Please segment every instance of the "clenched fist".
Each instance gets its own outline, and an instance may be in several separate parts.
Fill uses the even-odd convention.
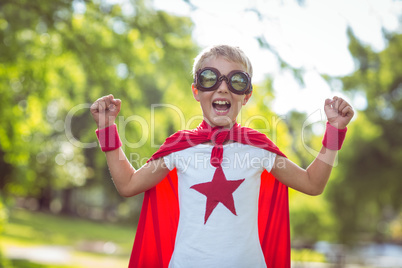
[[[332,99],[326,99],[324,109],[329,123],[333,126],[339,129],[344,129],[348,124],[351,120],[354,115],[354,113],[353,109],[350,104],[341,98],[340,98],[336,96],[331,100]]]
[[[90,108],[91,113],[98,127],[98,129],[102,129],[107,127],[113,125],[117,116],[120,111],[121,105],[121,99],[114,99],[113,95],[110,95],[102,97],[95,101]]]

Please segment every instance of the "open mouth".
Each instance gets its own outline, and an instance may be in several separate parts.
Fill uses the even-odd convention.
[[[222,113],[226,112],[230,109],[231,105],[231,103],[229,101],[225,100],[214,100],[212,104],[213,108],[218,112]]]

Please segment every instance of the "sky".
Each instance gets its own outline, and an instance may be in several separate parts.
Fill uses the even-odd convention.
[[[279,114],[285,114],[291,110],[295,110],[309,114],[313,114],[322,107],[326,98],[330,98],[335,95],[343,97],[352,103],[356,109],[363,109],[365,105],[364,96],[351,97],[340,93],[341,85],[331,87],[322,79],[321,74],[325,74],[333,76],[344,76],[354,71],[354,65],[353,60],[348,50],[347,25],[351,26],[358,38],[376,51],[380,51],[386,47],[382,35],[381,28],[402,32],[402,26],[398,19],[402,14],[402,0],[305,0],[304,5],[299,6],[296,0],[191,0],[191,6],[183,0],[153,0],[154,7],[171,13],[190,17],[194,23],[193,37],[197,43],[204,47],[216,44],[227,44],[239,46],[249,57],[253,65],[254,72],[253,83],[259,83],[268,75],[274,78],[274,84],[275,96],[272,109]],[[266,49],[260,49],[256,36],[263,36],[285,61],[295,67],[303,67],[305,71],[304,77],[305,87],[297,83],[290,72],[281,70],[275,55]]]

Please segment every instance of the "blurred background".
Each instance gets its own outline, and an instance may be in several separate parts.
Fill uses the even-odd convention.
[[[306,168],[319,150],[325,122],[322,108],[325,98],[337,95],[347,99],[357,111],[325,192],[316,198],[290,190],[290,212],[292,243],[292,267],[402,267],[402,2],[389,0],[320,1],[316,0],[217,1],[179,0],[82,0],[78,1],[58,0],[0,0],[0,267],[127,267],[143,197],[124,198],[119,196],[110,177],[104,155],[98,147],[94,131],[96,127],[89,113],[89,106],[99,97],[110,94],[123,100],[121,112],[117,122],[127,156],[135,168],[140,167],[169,135],[180,129],[194,127],[202,120],[201,111],[191,92],[193,59],[204,46],[221,43],[239,46],[249,55],[254,67],[253,96],[239,117],[239,123],[264,131],[295,162]]]

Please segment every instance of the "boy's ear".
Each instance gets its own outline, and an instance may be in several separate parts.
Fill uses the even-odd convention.
[[[248,101],[250,98],[252,94],[252,92],[248,94],[247,94],[243,100],[243,105],[245,105]]]
[[[198,89],[196,88],[194,83],[192,83],[191,88],[192,88],[192,92],[194,97],[198,102],[200,101],[199,98],[198,93]]]

